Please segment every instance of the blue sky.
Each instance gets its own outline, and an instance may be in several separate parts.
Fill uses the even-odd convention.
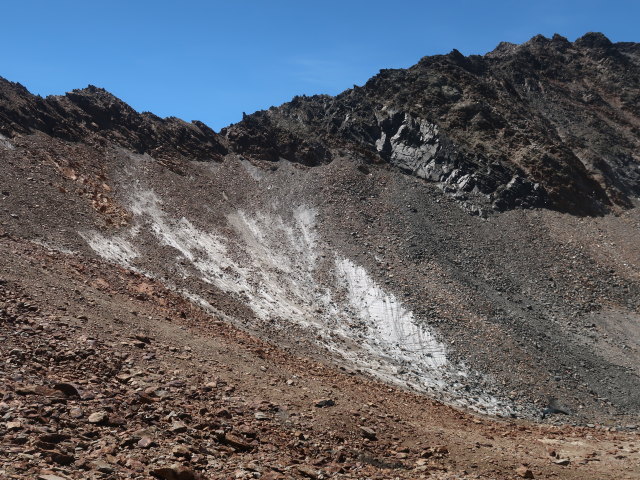
[[[640,0],[529,1],[428,1],[328,0],[311,2],[306,0],[148,1],[3,0],[0,6],[0,76],[19,82],[39,95],[58,94],[91,84],[106,88],[138,110],[190,120],[202,120],[216,130],[240,119],[243,111],[248,113],[287,101],[296,94],[337,93],[356,84],[360,85],[382,68],[409,67],[423,56],[448,52],[455,47],[465,54],[486,53],[502,41],[521,43],[538,33],[549,36],[557,32],[573,40],[588,31],[601,31],[614,41],[640,41]]]

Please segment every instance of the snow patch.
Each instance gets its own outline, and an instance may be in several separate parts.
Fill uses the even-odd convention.
[[[4,135],[0,134],[0,147],[1,147],[7,150],[13,150],[16,148],[15,147]]]
[[[131,267],[131,262],[139,255],[134,246],[124,238],[116,236],[109,238],[96,231],[84,232],[79,234],[93,250],[105,259],[110,261],[127,267]]]
[[[131,239],[154,238],[160,246],[173,248],[177,252],[174,268],[188,276],[196,272],[200,280],[234,296],[253,310],[257,318],[243,327],[268,334],[279,332],[292,340],[301,339],[312,342],[352,366],[386,381],[429,393],[447,402],[489,413],[506,413],[511,410],[483,391],[469,391],[466,380],[469,375],[479,376],[465,367],[448,359],[445,346],[428,327],[422,324],[406,306],[375,282],[365,269],[344,256],[334,254],[318,235],[316,224],[317,210],[304,205],[286,211],[275,206],[251,213],[239,209],[227,215],[227,229],[215,231],[199,228],[186,218],[174,218],[166,212],[159,197],[153,191],[137,189],[130,205],[137,226],[129,233]],[[144,265],[153,277],[153,255],[144,255],[154,245],[148,244],[138,252],[131,243],[120,236],[108,238],[96,232],[82,234],[83,238],[100,256],[128,267],[137,256],[136,265]],[[208,310],[215,310],[203,292],[197,295],[178,284],[175,289]],[[142,236],[143,230],[151,235]]]
[[[344,258],[336,260],[336,266],[338,278],[347,289],[348,304],[357,317],[367,324],[367,341],[371,343],[369,348],[379,350],[380,354],[390,355],[397,360],[412,362],[415,369],[417,361],[425,371],[448,366],[445,346],[437,340],[428,329],[418,326],[412,312],[404,308],[393,294],[388,294],[373,281],[364,268],[356,265],[348,259]]]
[[[240,159],[240,163],[246,170],[252,178],[256,181],[261,181],[265,176],[265,172],[251,163],[251,162],[245,159]]]
[[[227,248],[221,237],[200,230],[184,217],[176,220],[168,217],[162,209],[160,199],[151,191],[138,192],[135,200],[131,206],[131,211],[143,221],[149,222],[152,233],[157,237],[161,244],[174,248],[200,272],[204,281],[214,284],[224,290],[237,293],[244,291],[247,287],[245,279],[244,269],[231,260],[227,252]]]

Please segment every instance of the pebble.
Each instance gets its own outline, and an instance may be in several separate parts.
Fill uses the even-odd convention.
[[[533,479],[534,477],[533,473],[530,469],[525,466],[519,466],[515,471],[516,475],[517,475],[522,478],[529,479]]]
[[[108,420],[108,414],[105,412],[95,412],[88,416],[88,422],[94,424],[99,424],[106,423]]]
[[[175,422],[171,425],[170,430],[173,433],[182,433],[186,432],[188,428],[186,424],[180,421],[176,421],[178,422]]]
[[[154,443],[152,439],[151,438],[147,436],[143,436],[137,443],[138,446],[142,448],[150,448],[153,444]]]
[[[377,436],[376,431],[368,427],[362,426],[361,425],[360,430],[360,431],[363,437],[365,438],[373,441],[377,439]]]

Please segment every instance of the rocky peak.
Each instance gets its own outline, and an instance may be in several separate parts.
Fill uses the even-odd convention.
[[[637,166],[640,141],[637,101],[640,92],[638,64],[628,54],[634,49],[627,44],[613,44],[600,33],[589,33],[572,43],[556,33],[551,39],[538,35],[521,45],[502,43],[486,56],[465,56],[455,49],[450,54],[426,57],[409,69],[383,70],[361,87],[355,87],[335,97],[307,97],[252,115],[223,131],[233,148],[246,156],[271,160],[281,158],[311,164],[329,161],[337,150],[348,151],[355,161],[385,162],[437,184],[474,210],[540,206],[578,214],[600,214],[612,208],[631,206],[629,198],[640,195],[640,180]],[[508,185],[524,186],[515,194]]]
[[[19,134],[28,134],[38,131],[64,140],[89,142],[100,145],[108,141],[139,153],[148,153],[158,157],[177,155],[199,160],[219,160],[228,152],[220,137],[212,130],[201,122],[188,123],[173,117],[163,119],[149,113],[139,113],[117,97],[103,89],[90,85],[86,88],[72,91],[62,96],[39,97],[31,94],[21,85],[1,79],[0,84],[0,133],[9,137]]]
[[[574,44],[580,47],[593,49],[597,48],[608,49],[615,45],[603,34],[599,32],[589,32],[576,40]]]

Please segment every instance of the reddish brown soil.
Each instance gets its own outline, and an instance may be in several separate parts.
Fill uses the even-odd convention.
[[[637,478],[640,474],[639,435],[612,431],[607,428],[562,427],[477,417],[338,368],[289,354],[215,319],[146,277],[108,265],[54,252],[33,244],[5,237],[0,240],[0,337],[1,367],[0,477],[10,479],[52,478],[150,478],[151,473],[161,478],[317,478],[519,478],[529,470],[535,478]],[[314,405],[323,398],[333,400],[336,405],[319,408]],[[91,413],[107,413],[100,423],[90,423]],[[73,384],[80,395],[62,386],[54,386],[61,383]]]

